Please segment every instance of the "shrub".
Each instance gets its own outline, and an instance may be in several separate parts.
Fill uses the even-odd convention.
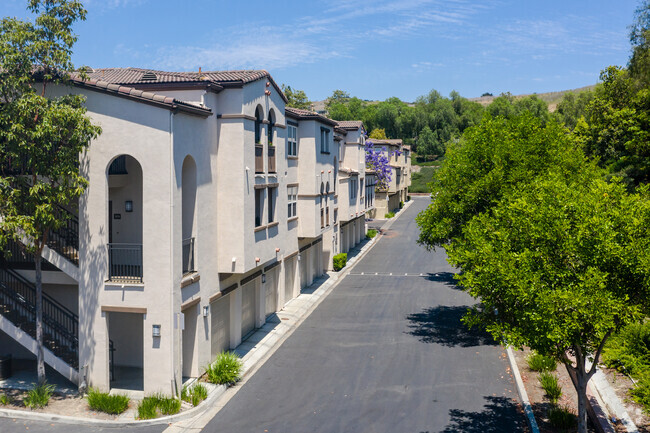
[[[35,385],[28,393],[23,402],[24,402],[25,406],[31,409],[41,408],[47,406],[52,395],[55,389],[55,386],[46,382],[39,385]]]
[[[404,206],[404,202],[402,201],[400,201],[399,207],[401,210]]]
[[[122,414],[128,407],[130,400],[126,395],[110,395],[106,393],[90,387],[87,398],[88,404],[91,409],[111,414]]]
[[[137,415],[138,419],[151,419],[156,418],[161,415],[172,415],[178,413],[181,407],[181,400],[174,398],[165,396],[161,394],[155,394],[146,397],[137,405]]]
[[[575,414],[567,407],[558,407],[554,406],[547,411],[547,415],[549,419],[549,422],[554,428],[566,430],[575,427],[577,423],[577,418]]]
[[[346,266],[347,262],[347,253],[339,253],[333,257],[333,267],[334,271],[339,271],[344,267]]]
[[[643,377],[637,384],[634,388],[629,391],[631,395],[633,400],[639,404],[642,405],[645,412],[650,414],[650,377]]]
[[[555,405],[561,396],[562,394],[562,389],[558,382],[557,377],[551,373],[547,371],[543,371],[539,376],[539,381],[542,387],[546,393],[551,403]]]
[[[4,394],[0,394],[0,405],[5,406],[10,404],[11,402],[11,398],[8,396]]]
[[[603,361],[608,367],[617,369],[622,372],[633,376],[642,374],[650,371],[650,320],[643,323],[637,323],[629,325],[610,337],[603,351]]]
[[[393,218],[395,215],[395,213],[391,211],[392,212],[389,212],[385,214],[385,218],[388,219]]]
[[[181,396],[182,400],[186,401],[194,406],[196,406],[201,402],[207,398],[208,391],[206,387],[200,383],[196,383],[190,390],[184,385]]]
[[[370,239],[374,238],[377,234],[377,230],[373,229],[369,229],[366,234],[366,238]]]
[[[241,370],[243,365],[241,360],[238,355],[232,352],[226,352],[222,351],[217,357],[214,363],[210,365],[206,368],[207,378],[209,382],[217,384],[233,384],[240,378]]]
[[[539,372],[544,371],[555,371],[557,367],[557,364],[555,360],[551,358],[537,353],[532,353],[527,359],[528,366],[531,370]]]

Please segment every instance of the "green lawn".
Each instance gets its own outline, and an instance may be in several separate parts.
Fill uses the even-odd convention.
[[[425,193],[430,192],[430,190],[427,185],[427,184],[431,182],[434,173],[436,169],[435,167],[423,166],[419,172],[412,172],[412,182],[409,188],[409,192],[418,193]]]

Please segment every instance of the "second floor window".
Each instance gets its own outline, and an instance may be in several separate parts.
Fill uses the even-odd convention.
[[[264,189],[256,189],[255,192],[255,227],[258,227],[262,225],[263,202],[264,198]]]
[[[290,125],[288,125],[287,149],[287,156],[297,157],[297,127]]]
[[[349,188],[350,201],[356,199],[357,195],[357,190],[358,180],[356,179],[350,179]]]
[[[292,186],[287,188],[288,200],[288,218],[292,218],[297,216],[297,198],[298,186]]]
[[[329,154],[330,152],[330,130],[326,128],[321,128],[321,153],[325,153]]]
[[[268,222],[269,224],[274,222],[275,220],[275,212],[276,202],[277,188],[275,187],[272,187],[268,188]]]

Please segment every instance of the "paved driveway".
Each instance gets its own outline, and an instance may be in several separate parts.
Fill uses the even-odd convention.
[[[443,252],[428,252],[416,244],[418,229],[413,219],[428,203],[429,198],[418,198],[400,216],[378,243],[289,338],[205,427],[204,432],[259,432],[263,433],[312,432],[509,432],[526,431],[526,425],[505,352],[485,334],[467,331],[458,320],[474,300],[454,286],[451,267],[447,263]]]

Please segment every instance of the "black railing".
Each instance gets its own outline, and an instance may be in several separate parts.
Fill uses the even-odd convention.
[[[35,267],[34,256],[23,248],[18,242],[8,239],[5,245],[4,250],[2,253],[2,257],[10,269],[17,269],[34,271]],[[41,267],[43,271],[60,271],[58,268],[46,260],[42,258]]]
[[[50,231],[48,239],[48,247],[55,251],[73,263],[78,266],[79,262],[78,252],[79,250],[79,224],[78,219],[73,213],[62,207],[58,207],[59,218],[66,218],[65,224],[58,229]]]
[[[48,295],[43,292],[43,321],[44,343],[47,348],[74,368],[78,368],[78,316]],[[36,289],[31,283],[12,270],[6,267],[5,261],[0,269],[0,313],[18,327],[29,334],[32,338],[36,338]]]
[[[109,264],[108,269],[109,274],[108,277],[110,281],[137,283],[142,283],[143,273],[143,267],[142,244],[110,243],[108,247]]]
[[[195,238],[194,237],[183,240],[182,250],[183,258],[182,256],[183,264],[183,275],[191,273],[196,271],[195,258]]]

